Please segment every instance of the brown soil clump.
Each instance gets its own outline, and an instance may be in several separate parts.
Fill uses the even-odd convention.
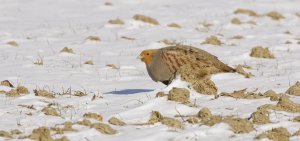
[[[35,96],[39,96],[49,98],[55,98],[54,94],[49,92],[45,90],[38,90],[34,89],[33,91],[34,91]]]
[[[188,118],[187,121],[187,122],[192,124],[196,124],[200,122],[198,119],[199,118],[193,117],[192,116]]]
[[[112,24],[116,24],[121,25],[125,24],[121,19],[117,18],[118,19],[113,19],[108,21],[108,23]]]
[[[87,119],[83,119],[82,121],[77,122],[77,124],[89,127],[92,125],[91,121]]]
[[[103,119],[103,118],[100,114],[89,112],[87,113],[86,113],[82,116],[85,118],[90,118],[94,119],[98,121],[102,121]]]
[[[101,40],[100,37],[96,36],[89,36],[85,39],[88,40],[98,42],[102,41]]]
[[[265,98],[265,96],[260,93],[257,94],[253,92],[246,92],[246,89],[241,89],[243,90],[238,90],[231,93],[222,92],[220,95],[222,96],[226,96],[235,98],[240,99],[256,99]]]
[[[276,105],[268,104],[263,105],[258,108],[259,109],[263,109],[267,110],[268,109],[280,111],[293,112],[300,112],[300,104],[295,103],[289,99],[290,98],[286,95],[282,95],[279,100],[279,101]]]
[[[50,134],[50,129],[46,127],[40,127],[38,128],[33,130],[31,135],[29,135],[29,138],[37,141],[53,141],[53,140]]]
[[[269,17],[273,20],[280,20],[285,18],[283,15],[276,11],[272,11],[268,13],[265,15]]]
[[[275,58],[273,54],[270,52],[268,48],[264,48],[260,46],[258,46],[253,48],[252,49],[250,55],[251,57],[262,58],[268,58],[272,59]]]
[[[300,82],[296,82],[294,85],[289,88],[286,92],[287,93],[291,95],[293,95],[300,96]]]
[[[220,46],[222,43],[216,36],[211,36],[207,38],[206,38],[204,42],[201,43],[203,44],[208,44]]]
[[[294,133],[293,136],[300,136],[300,129]]]
[[[18,43],[15,41],[10,41],[6,43],[6,44],[16,47],[18,46]]]
[[[168,100],[174,101],[182,103],[189,103],[190,93],[187,89],[183,88],[179,88],[175,87],[173,89],[172,87],[172,91],[171,89],[168,96]]]
[[[26,87],[22,86],[17,86],[16,91],[20,94],[29,94],[29,91]]]
[[[60,115],[56,109],[50,107],[46,107],[42,109],[42,113],[43,111],[45,115],[59,116],[60,116]]]
[[[64,53],[69,53],[74,54],[74,52],[72,48],[65,47],[59,52]]]
[[[12,97],[16,97],[20,96],[20,93],[16,92],[18,91],[14,89],[12,89],[6,93],[6,96]]]
[[[156,95],[156,97],[161,97],[168,96],[168,94],[166,94],[163,92],[158,92]]]
[[[269,113],[268,111],[264,109],[259,109],[261,110],[258,110],[252,113],[251,118],[253,123],[256,124],[265,124],[270,123],[269,117]]]
[[[0,85],[9,87],[14,88],[14,87],[8,80],[4,80],[3,82],[2,80]]]
[[[239,20],[241,19],[235,18],[233,18],[231,21],[232,24],[241,25],[243,23]]]
[[[217,115],[212,115],[209,109],[205,107],[203,108],[199,111],[197,115],[201,120],[201,121],[204,125],[211,126],[212,126],[218,123],[222,122],[222,117]]]
[[[116,69],[116,70],[120,69],[120,67],[114,64],[107,64],[106,67],[110,67],[112,69]]]
[[[93,61],[91,60],[87,60],[89,61],[84,62],[84,64],[90,65],[94,65]]]
[[[162,122],[161,123],[170,127],[181,129],[183,129],[184,128],[182,123],[179,120],[167,117],[162,116],[158,111],[153,111],[151,114],[149,121],[148,119],[148,124],[154,124],[158,122]]]
[[[300,116],[297,116],[293,118],[293,121],[296,122],[300,122]]]
[[[109,123],[113,125],[122,126],[126,125],[126,123],[115,117],[111,117],[108,121]]]
[[[18,135],[23,133],[19,130],[17,129],[16,129],[12,130],[9,132],[13,135]]]
[[[273,101],[278,101],[279,100],[279,96],[280,95],[276,94],[277,93],[272,90],[269,90],[265,92],[264,95],[264,96],[269,97],[270,97],[270,100]]]
[[[12,138],[12,135],[8,132],[1,130],[0,131],[0,137],[11,138]]]
[[[179,24],[175,23],[171,23],[166,26],[170,27],[177,28],[182,28]]]
[[[255,11],[248,9],[244,9],[240,8],[236,10],[235,9],[234,14],[245,14],[249,16],[257,16],[257,13]]]
[[[151,114],[150,119],[148,121],[149,124],[154,124],[161,121],[163,118],[163,116],[157,111],[153,111]]]
[[[133,19],[138,20],[136,21],[141,21],[142,22],[151,24],[155,25],[159,25],[159,22],[155,19],[148,16],[137,14],[135,15],[134,15]]]
[[[181,122],[178,120],[173,118],[167,117],[163,117],[163,118],[160,122],[163,124],[168,126],[169,127],[175,128],[178,129],[183,129],[184,128],[182,122]]]
[[[236,72],[245,76],[245,78],[249,78],[253,76],[249,71],[249,73],[244,70],[242,65],[238,65],[235,69],[236,69]]]
[[[235,39],[240,40],[238,39],[243,39],[244,37],[240,35],[237,35],[230,38],[231,39]]]
[[[72,125],[73,127],[73,123],[71,122],[65,122],[64,125],[65,126],[61,129],[64,131],[78,131],[75,129],[73,129]]]
[[[234,133],[239,134],[248,133],[254,130],[254,126],[253,125],[250,121],[246,119],[240,118],[239,118],[228,117],[224,119],[224,122],[230,125],[231,127],[231,129]]]
[[[94,128],[100,132],[104,134],[109,134],[110,135],[118,133],[117,132],[117,131],[108,125],[103,123],[95,123],[90,126],[93,128]]]
[[[181,75],[181,79],[188,82],[192,85],[193,89],[197,91],[199,93],[211,95],[216,95],[218,90],[214,82],[210,80],[210,73],[211,75],[214,71],[214,70],[209,68],[196,70],[194,69],[189,65],[185,65],[180,68],[178,73]]]
[[[291,135],[286,128],[280,127],[278,128],[274,128],[271,130],[269,130],[255,137],[255,139],[260,139],[267,138],[274,141],[289,141],[289,138]]]

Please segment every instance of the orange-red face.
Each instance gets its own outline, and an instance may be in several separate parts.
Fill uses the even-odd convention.
[[[150,64],[152,62],[154,55],[157,51],[157,49],[148,49],[150,50],[146,50],[142,51],[140,55],[139,54],[139,58],[142,59],[140,60],[147,64]]]

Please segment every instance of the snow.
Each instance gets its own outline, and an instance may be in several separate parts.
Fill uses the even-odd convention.
[[[174,87],[188,88],[188,84],[177,78],[173,83],[167,86],[161,83],[153,82],[147,73],[145,65],[137,57],[142,50],[152,48],[159,48],[167,46],[157,42],[164,39],[175,40],[181,43],[198,47],[211,53],[230,66],[246,64],[252,67],[246,70],[255,76],[249,79],[235,73],[217,74],[211,78],[218,88],[218,93],[229,92],[246,88],[249,92],[257,89],[260,93],[270,89],[278,93],[284,93],[291,85],[300,80],[300,28],[300,18],[295,13],[300,11],[299,7],[300,2],[296,0],[254,0],[250,1],[236,0],[224,1],[212,0],[208,1],[202,0],[112,0],[108,1],[98,0],[81,1],[77,0],[65,0],[61,1],[45,0],[0,0],[0,81],[9,80],[14,86],[21,85],[27,87],[31,93],[17,97],[8,97],[4,94],[0,94],[0,130],[9,131],[16,129],[23,131],[22,135],[29,135],[33,129],[43,126],[51,127],[68,121],[77,122],[83,119],[83,114],[90,112],[100,113],[103,117],[104,124],[111,117],[115,116],[127,123],[124,127],[111,125],[118,133],[114,135],[105,135],[92,128],[74,125],[78,132],[65,132],[64,136],[75,141],[88,140],[92,141],[103,140],[109,141],[124,140],[174,141],[193,140],[252,140],[258,134],[276,127],[286,127],[291,134],[300,129],[300,124],[290,120],[300,114],[276,111],[271,111],[270,118],[272,123],[261,125],[255,125],[255,131],[243,134],[234,134],[226,123],[220,123],[212,126],[184,124],[185,129],[174,129],[158,123],[151,125],[135,125],[147,122],[152,111],[159,111],[163,116],[173,117],[179,113],[183,115],[194,115],[204,107],[208,107],[214,115],[233,115],[247,119],[260,105],[277,103],[266,98],[252,100],[223,97],[216,99],[212,96],[200,94],[190,88],[191,100],[196,102],[197,107],[192,107],[172,101],[168,101],[166,97],[155,98],[156,93],[162,91],[166,93]],[[43,89],[59,93],[66,92],[69,88],[73,91],[84,91],[88,95],[80,97],[65,95],[58,95],[53,99],[35,96],[33,89]],[[284,15],[285,19],[275,21],[266,16],[256,17],[232,13],[239,8],[251,9],[260,14],[276,11]],[[274,55],[276,59],[267,59],[249,57],[250,49],[256,46],[266,46]],[[45,115],[41,110],[51,102],[60,104],[58,109],[62,116],[60,117]],[[137,21],[132,18],[136,14],[143,14],[157,19],[161,25],[157,26]],[[201,44],[210,35],[216,35],[224,44],[220,46]],[[243,21],[255,21],[256,25],[247,24],[235,25],[229,21],[236,17]],[[107,22],[118,17],[124,21],[125,25],[112,25]],[[74,54],[60,52],[65,46],[74,49]],[[179,29],[166,26],[174,21],[183,27]],[[85,38],[89,36],[99,36],[101,41],[90,41]],[[300,98],[292,95],[290,99],[296,103],[300,103]],[[5,43],[15,40],[18,44],[17,48]],[[229,39],[236,35],[241,35],[245,39],[237,40]],[[34,110],[19,106],[20,105],[32,105],[37,109]],[[43,60],[43,65],[34,65],[38,58]],[[116,69],[105,66],[112,63],[120,68]],[[0,86],[0,90],[9,91],[10,87]],[[298,141],[300,136],[293,136],[289,140]],[[94,65],[83,64],[88,60],[92,60]],[[136,40],[121,39],[122,35]],[[203,25],[207,23],[213,25],[208,29]],[[111,2],[112,6],[105,5],[104,2]],[[293,44],[284,44],[288,39]],[[69,104],[73,108],[63,108]],[[53,134],[53,138],[62,137]],[[285,34],[288,30],[293,34]],[[92,100],[95,94],[96,99]]]

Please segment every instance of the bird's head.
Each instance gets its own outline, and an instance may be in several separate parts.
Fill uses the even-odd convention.
[[[147,65],[151,63],[153,59],[154,55],[157,51],[157,49],[150,49],[142,51],[138,57],[142,61]]]

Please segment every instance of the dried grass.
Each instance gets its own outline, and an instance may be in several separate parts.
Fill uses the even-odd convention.
[[[9,41],[5,43],[14,47],[17,47],[18,45],[19,44],[15,41]]]
[[[170,27],[177,28],[182,28],[179,24],[175,23],[171,23],[166,26]]]
[[[74,52],[72,48],[65,47],[59,52],[64,53],[69,53],[74,54]]]
[[[249,16],[258,16],[256,12],[252,10],[248,9],[244,9],[240,8],[236,10],[235,9],[234,14],[245,14]]]
[[[268,13],[265,15],[269,17],[273,20],[276,20],[277,21],[285,18],[283,15],[276,11],[272,11]]]
[[[207,37],[204,42],[201,43],[203,44],[209,44],[219,46],[223,43],[215,36],[209,36],[211,37]]]
[[[87,113],[86,113],[82,116],[85,118],[90,118],[94,119],[98,121],[102,121],[103,119],[103,118],[100,114],[89,112]]]

